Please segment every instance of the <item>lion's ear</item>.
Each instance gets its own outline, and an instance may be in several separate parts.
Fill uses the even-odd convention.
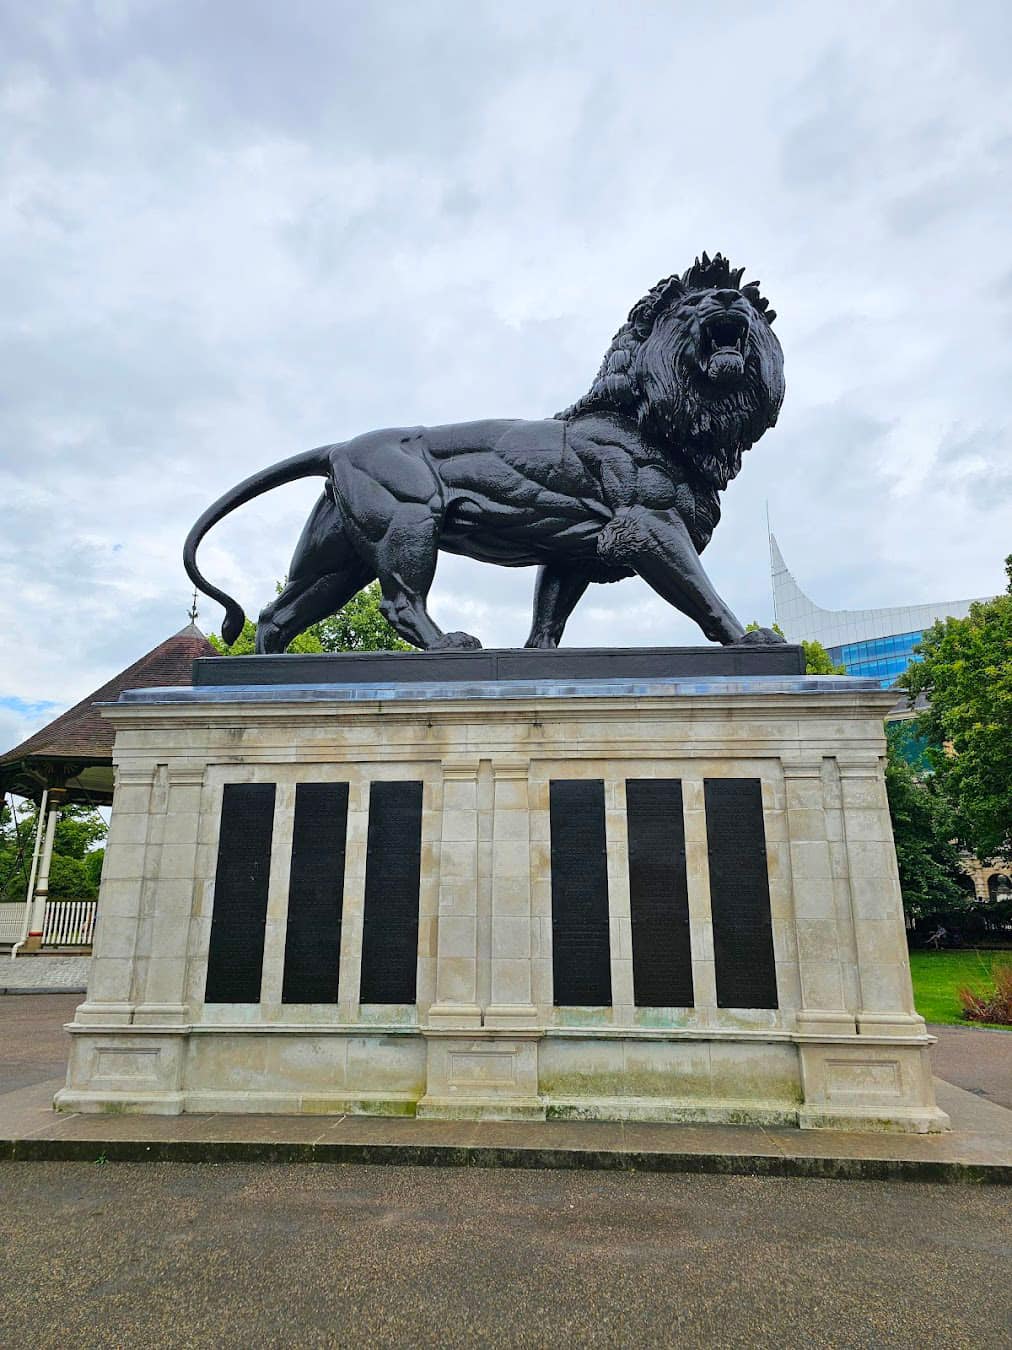
[[[629,315],[628,322],[638,340],[643,341],[649,336],[658,318],[670,305],[684,296],[686,289],[680,276],[675,274],[659,282],[634,306]]]
[[[686,293],[686,288],[677,273],[661,284],[661,291],[656,308],[656,313],[660,313],[676,301],[681,299]]]

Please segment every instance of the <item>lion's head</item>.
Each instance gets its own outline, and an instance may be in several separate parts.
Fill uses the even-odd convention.
[[[741,455],[775,422],[784,396],[783,353],[771,326],[776,313],[760,293],[757,281],[741,286],[744,269],[733,269],[719,253],[711,260],[705,252],[684,274],[663,279],[633,307],[625,324],[615,336],[589,393],[559,416],[567,420],[583,414],[612,412],[635,418],[645,439],[676,457],[684,457],[711,486],[722,490],[741,468]]]

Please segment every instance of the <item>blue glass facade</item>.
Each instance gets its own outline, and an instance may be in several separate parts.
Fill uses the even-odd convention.
[[[865,641],[829,647],[828,652],[834,663],[844,665],[847,674],[879,679],[883,687],[889,687],[915,658],[913,648],[921,641],[923,630],[870,639]]]

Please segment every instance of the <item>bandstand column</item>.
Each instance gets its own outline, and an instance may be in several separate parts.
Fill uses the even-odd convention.
[[[28,931],[23,950],[28,953],[39,951],[42,945],[49,888],[49,876],[54,846],[55,832],[64,798],[66,794],[64,789],[55,788],[49,790],[45,831],[32,899]]]

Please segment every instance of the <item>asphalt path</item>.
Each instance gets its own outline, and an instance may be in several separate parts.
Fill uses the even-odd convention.
[[[1007,1345],[1012,1339],[1012,1209],[1007,1188],[769,1179],[387,1167],[17,1163],[0,1166],[0,1344],[35,1347],[488,1346],[693,1346],[973,1347]]]
[[[0,1165],[0,1347],[537,1346],[990,1347],[1012,1343],[1012,1196],[1007,1188],[643,1174],[379,1167],[72,1163]],[[67,1044],[60,1025],[72,1016],[77,995],[0,998],[0,1092],[61,1075]],[[957,1028],[941,1039],[935,1071],[995,1100],[1009,1099],[1011,1036]]]
[[[932,1068],[936,1076],[1007,1108],[1012,1110],[1012,1030],[993,1029],[968,1026],[931,1025],[928,1030],[938,1039],[931,1050]]]
[[[19,994],[0,996],[0,1094],[65,1076],[70,1044],[64,1025],[73,1020],[76,1008],[84,1001],[81,994],[48,993],[44,994]],[[0,955],[0,961],[10,959]]]

